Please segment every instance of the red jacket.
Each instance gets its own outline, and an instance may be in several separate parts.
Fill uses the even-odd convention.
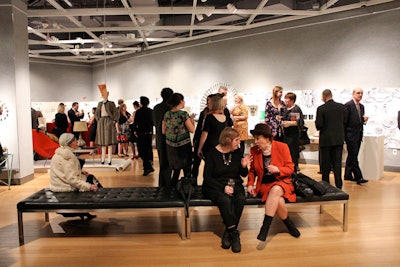
[[[276,141],[272,141],[271,156],[271,160],[270,164],[278,167],[280,171],[280,174],[275,176],[277,179],[287,184],[291,184],[291,176],[294,171],[294,165],[291,158],[290,151],[286,143]],[[257,146],[252,147],[250,152],[253,156],[253,160],[250,166],[248,177],[248,181],[247,186],[254,186],[255,182],[255,178],[258,177],[255,191],[257,195],[261,187],[261,183],[264,172],[264,165],[263,161],[262,152]]]

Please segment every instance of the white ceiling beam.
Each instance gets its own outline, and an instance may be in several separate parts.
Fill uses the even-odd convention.
[[[138,30],[139,35],[140,35],[143,40],[144,45],[145,43],[146,48],[150,47],[149,46],[148,41],[147,43],[146,37],[142,30]],[[129,13],[129,15],[134,25],[134,26],[139,27],[139,24],[136,18],[133,13]],[[131,8],[128,3],[127,0],[121,0],[126,10],[129,11],[131,10]]]
[[[256,10],[260,10],[263,9],[266,4],[267,4],[268,0],[262,0],[257,7]],[[252,14],[248,19],[246,23],[246,25],[250,25],[254,20],[257,15],[258,14]]]
[[[137,26],[139,27],[134,26],[100,27],[89,27],[67,28],[62,28],[58,29],[54,28],[42,29],[34,29],[38,32],[47,33],[58,33],[79,32],[83,32],[88,31],[92,32],[115,31],[125,31],[148,30],[154,30],[177,31],[185,31],[189,30],[190,26],[189,25],[169,26],[161,26],[146,25],[142,26]],[[194,25],[193,28],[195,30],[243,30],[247,28],[247,26],[241,25],[237,26],[231,25]],[[31,30],[28,31],[31,32]]]
[[[194,11],[192,7],[173,8],[167,7],[133,7],[129,9],[123,8],[103,8],[65,9],[62,11],[50,9],[28,10],[28,17],[49,17],[72,16],[98,16],[127,15],[131,14],[142,15],[178,15],[186,14],[190,15],[194,13],[197,14],[206,14],[211,12],[213,14],[233,14],[227,9],[221,9],[197,7]],[[294,10],[276,10],[262,9],[258,10],[252,9],[238,9],[234,14],[255,15],[310,15],[320,11]]]

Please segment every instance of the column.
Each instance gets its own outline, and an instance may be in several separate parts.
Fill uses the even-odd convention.
[[[8,148],[9,153],[14,154],[13,170],[16,171],[11,184],[21,184],[33,178],[34,169],[33,160],[32,138],[31,134],[30,89],[27,23],[27,8],[26,4],[19,0],[2,0],[0,4],[0,80],[1,82],[0,103],[3,107],[3,112],[0,116],[0,143]]]

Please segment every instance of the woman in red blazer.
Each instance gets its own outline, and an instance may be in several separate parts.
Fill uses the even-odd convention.
[[[265,201],[265,217],[257,239],[264,241],[266,240],[271,223],[275,213],[281,218],[287,227],[291,235],[297,238],[301,235],[294,223],[289,219],[287,209],[285,203],[285,198],[290,202],[295,202],[296,198],[291,176],[294,171],[294,167],[287,144],[276,141],[274,141],[269,127],[267,124],[260,123],[255,126],[255,129],[250,131],[254,138],[256,146],[252,147],[250,152],[253,158],[248,175],[247,192],[253,196],[262,195],[262,201]]]

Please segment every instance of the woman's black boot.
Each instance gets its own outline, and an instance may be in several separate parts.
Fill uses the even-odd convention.
[[[268,233],[273,217],[266,215],[265,215],[264,219],[263,224],[257,237],[257,239],[261,241],[265,241],[267,237]]]
[[[232,241],[231,235],[229,234],[228,229],[226,229],[223,234],[221,242],[221,247],[224,249],[229,249],[231,247]]]
[[[288,216],[284,221],[283,219],[284,224],[285,224],[290,234],[294,237],[298,238],[300,236],[300,232],[299,231],[293,222],[293,221],[290,220]]]

